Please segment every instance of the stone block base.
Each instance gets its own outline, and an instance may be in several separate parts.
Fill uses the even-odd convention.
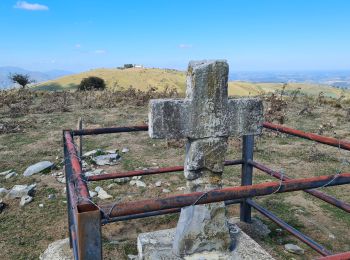
[[[234,224],[230,223],[229,225],[230,229],[230,234],[233,240],[235,247],[232,252],[218,252],[214,251],[210,252],[204,252],[195,254],[182,258],[177,256],[172,253],[172,249],[175,232],[175,228],[140,234],[137,241],[138,253],[139,260],[253,260],[257,259],[262,260],[273,260],[274,258],[269,254],[256,242]]]

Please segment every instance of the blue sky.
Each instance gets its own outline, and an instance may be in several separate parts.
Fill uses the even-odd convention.
[[[0,66],[18,66],[28,69],[44,71],[54,69],[80,71],[98,67],[115,67],[127,63],[136,63],[151,67],[163,67],[185,69],[189,60],[223,58],[230,62],[230,71],[308,70],[350,70],[350,1],[346,0],[175,0],[146,0],[142,1],[130,0],[32,0],[24,1],[0,0]]]

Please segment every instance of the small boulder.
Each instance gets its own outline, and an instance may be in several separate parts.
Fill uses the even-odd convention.
[[[23,174],[25,176],[33,176],[31,175],[46,171],[47,170],[51,170],[54,166],[54,164],[52,162],[48,161],[43,161],[38,163],[37,163],[28,167]]]
[[[130,151],[129,150],[127,147],[125,147],[122,149],[122,153],[126,153]]]
[[[14,185],[12,189],[11,189],[7,195],[7,198],[12,199],[16,198],[20,198],[27,195],[31,195],[33,193],[36,186],[36,184],[31,184],[33,185]]]
[[[69,244],[69,238],[65,238],[67,239],[58,240],[50,244],[46,250],[44,252],[39,258],[41,260],[72,260],[73,258],[73,254]]]
[[[142,179],[142,176],[134,176],[133,175],[132,180],[138,180]]]
[[[0,176],[5,176],[14,171],[11,169],[0,173]]]
[[[5,188],[0,188],[0,198],[2,198],[6,196],[8,193],[10,191]]]
[[[116,183],[119,184],[123,184],[128,182],[129,180],[130,182],[130,178],[129,177],[125,177],[123,178],[119,178],[112,180]]]
[[[136,185],[138,187],[146,187],[146,185],[143,181],[137,180],[131,180],[130,183],[131,186]]]
[[[109,165],[114,165],[118,163],[118,161],[120,158],[119,154],[115,154],[117,153],[113,154],[100,155],[92,158],[92,160],[95,164],[100,166]]]
[[[30,195],[26,195],[22,197],[21,196],[20,205],[22,207],[28,204],[33,201],[33,197],[29,196]]]
[[[290,252],[291,253],[299,255],[303,255],[304,253],[304,249],[300,248],[298,245],[292,244],[285,244],[284,246],[286,251]]]
[[[94,197],[97,196],[97,192],[93,191],[89,191],[89,194],[92,199]]]
[[[112,196],[108,194],[105,190],[100,187],[100,189],[98,191],[98,198],[105,200],[103,199],[109,199],[113,198]]]
[[[49,194],[48,197],[49,200],[52,200],[56,199],[56,195],[54,194]]]
[[[17,173],[15,172],[12,172],[8,173],[5,177],[5,179],[9,179],[17,175]]]
[[[172,192],[168,189],[163,189],[162,192],[165,193],[169,193]]]
[[[42,208],[44,207],[44,204],[40,203],[42,204],[39,204],[39,207]]]
[[[104,153],[103,150],[99,149],[94,149],[96,150],[92,150],[87,152],[83,154],[83,157],[91,157],[97,155],[103,154]]]
[[[156,187],[160,187],[162,185],[162,181],[157,181],[155,184]]]

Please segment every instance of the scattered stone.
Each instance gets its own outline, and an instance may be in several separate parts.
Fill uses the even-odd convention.
[[[157,181],[155,184],[156,187],[160,187],[162,185],[162,181]]]
[[[92,158],[92,160],[95,164],[100,166],[109,165],[114,165],[118,163],[118,160],[121,158],[118,153],[117,155],[116,153],[114,154],[112,154],[100,155]]]
[[[28,204],[33,201],[33,197],[29,196],[30,195],[26,195],[22,197],[21,196],[20,206],[22,207]]]
[[[54,166],[54,164],[52,162],[48,161],[42,161],[28,167],[23,174],[25,176],[30,176],[34,174],[36,174],[42,172],[51,170]]]
[[[158,166],[158,164],[154,162],[151,164],[154,166]]]
[[[44,206],[44,204],[39,204],[39,207],[43,208]]]
[[[329,238],[333,239],[337,238],[332,234],[330,232],[329,237]]]
[[[138,187],[146,187],[146,185],[143,181],[137,180],[131,180],[130,183],[130,185],[133,185],[131,186],[136,185]]]
[[[6,196],[8,193],[10,191],[5,188],[0,188],[0,198],[2,198]]]
[[[36,184],[31,184],[33,185],[14,185],[12,189],[11,189],[7,195],[7,196],[9,199],[20,198],[27,195],[32,195],[36,186]]]
[[[97,186],[95,189],[95,191],[99,192],[98,193],[98,198],[105,200],[103,199],[109,199],[114,198],[106,192],[103,188],[99,187],[98,188],[100,189],[96,190]]]
[[[168,189],[163,189],[162,191],[163,193],[167,193],[172,192]]]
[[[0,173],[0,176],[6,176],[7,175],[13,171],[12,169],[5,171]]]
[[[185,190],[187,188],[183,186],[176,188],[176,190],[181,191]]]
[[[149,169],[147,168],[142,168],[143,171],[147,171]]]
[[[97,196],[98,193],[94,191],[89,191],[89,194],[92,199],[94,197]]]
[[[122,149],[122,153],[126,153],[130,151],[129,150],[127,147],[125,147]]]
[[[114,179],[114,182],[118,184],[124,184],[130,181],[130,177],[123,177],[125,178],[120,178]]]
[[[12,172],[8,173],[5,177],[5,179],[7,179],[11,178],[18,175],[17,174],[16,172]]]
[[[56,199],[56,195],[54,194],[49,194],[48,197],[49,200],[52,200]]]
[[[137,255],[133,255],[129,254],[128,256],[127,254],[128,260],[137,260],[138,258],[138,256]]]
[[[44,252],[39,258],[41,260],[70,260],[74,259],[72,251],[70,248],[69,242],[69,238],[65,238],[67,239],[58,240],[50,244],[46,250]]]
[[[57,181],[63,184],[67,183],[66,182],[66,178],[63,176],[64,177],[60,177],[56,178]]]
[[[88,171],[84,173],[86,174],[83,174],[87,177],[92,176],[99,175],[103,173],[104,173],[104,169],[96,169],[92,171]]]
[[[114,187],[115,185],[113,182],[111,185],[110,183],[107,187],[107,189],[110,189]]]
[[[284,246],[286,251],[290,252],[291,253],[299,255],[303,255],[304,253],[304,249],[303,249],[298,246],[294,244],[285,244]]]
[[[98,187],[95,187],[95,191],[98,193],[102,188],[100,186],[96,186]]]
[[[268,226],[263,223],[260,219],[256,218],[252,218],[252,222],[251,226],[252,228],[254,233],[261,237],[267,237],[271,232],[271,231],[268,227]]]
[[[114,154],[118,152],[118,149],[109,149],[111,150],[106,150],[105,153],[110,154]]]
[[[138,180],[142,179],[142,176],[134,176],[133,175],[132,180]]]
[[[99,149],[94,149],[96,150],[89,151],[83,154],[83,156],[84,158],[89,157],[95,156],[98,155],[103,154],[103,150]]]

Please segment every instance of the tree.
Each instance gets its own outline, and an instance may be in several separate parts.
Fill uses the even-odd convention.
[[[82,91],[93,90],[104,90],[106,86],[104,80],[101,78],[93,76],[90,76],[90,77],[82,79],[78,87],[78,90]]]
[[[29,75],[27,74],[13,73],[15,74],[10,74],[9,77],[12,82],[15,83],[19,84],[22,88],[23,89],[29,84],[36,82],[34,81],[36,80],[31,80]]]
[[[135,66],[132,64],[124,64],[124,68],[126,69],[128,68],[132,68]]]

